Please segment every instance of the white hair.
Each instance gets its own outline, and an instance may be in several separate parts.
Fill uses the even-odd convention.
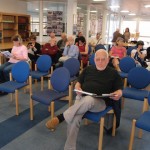
[[[100,49],[96,51],[95,56],[96,58],[97,53],[102,52],[104,52],[105,53],[107,58],[109,57],[109,56],[108,52],[104,49]]]

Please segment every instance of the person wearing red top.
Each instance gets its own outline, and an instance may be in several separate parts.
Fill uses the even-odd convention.
[[[121,59],[126,56],[126,49],[123,45],[124,43],[124,39],[120,37],[118,37],[116,41],[116,45],[112,47],[109,54],[111,59],[110,60],[109,65],[114,67],[119,71],[120,71],[119,66],[118,67],[119,63],[120,59]]]
[[[80,38],[79,36],[79,41],[78,46],[81,58],[82,62],[83,62],[83,66],[86,66],[88,61],[88,44],[87,46],[86,41],[84,37],[82,35]]]
[[[56,45],[54,40],[51,40],[50,43],[46,43],[43,47],[42,50],[42,54],[46,54],[50,56],[52,58],[52,62],[53,64],[57,63],[56,55],[58,51],[58,49],[57,45]]]

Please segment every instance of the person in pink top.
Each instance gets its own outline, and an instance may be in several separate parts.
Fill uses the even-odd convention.
[[[13,47],[11,51],[11,55],[8,61],[8,62],[5,63],[0,66],[0,83],[1,83],[5,82],[9,80],[9,74],[11,70],[15,63],[19,62],[20,61],[27,61],[28,59],[28,52],[27,47],[22,44],[22,39],[20,35],[16,35],[12,37],[13,45]]]
[[[115,67],[118,71],[120,71],[119,67],[119,63],[120,59],[121,59],[126,56],[126,49],[123,45],[124,43],[124,39],[120,37],[118,37],[116,41],[116,45],[112,47],[109,53],[110,57],[109,66]]]

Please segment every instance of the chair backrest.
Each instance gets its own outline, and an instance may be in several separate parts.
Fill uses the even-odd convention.
[[[121,59],[119,65],[121,71],[127,73],[133,68],[136,67],[136,64],[133,58],[129,57],[125,57]]]
[[[137,49],[137,47],[135,46],[130,46],[129,48],[128,46],[127,52],[127,56],[131,56],[131,52],[133,49]]]
[[[53,73],[52,74],[51,79],[50,77],[52,88],[53,86],[53,89],[59,92],[63,92],[67,90],[70,82],[70,74],[67,68],[63,67],[62,67],[55,69]]]
[[[41,55],[37,60],[36,62],[37,66],[37,70],[41,72],[48,72],[52,64],[52,60],[50,56],[48,55]]]
[[[19,61],[21,62],[16,63],[13,67],[11,71],[12,72],[12,76],[15,81],[21,83],[26,82],[29,76],[30,72],[30,67],[28,63],[24,61]]]
[[[76,76],[79,72],[80,68],[80,64],[78,59],[72,58],[70,58],[63,63],[63,67],[64,67],[68,69],[70,73],[70,77],[72,77]]]
[[[100,49],[105,49],[105,50],[107,49],[103,46],[105,45],[99,44],[95,46],[95,51],[96,51]]]
[[[88,55],[90,55],[92,51],[92,48],[89,44],[88,46]]]
[[[94,52],[89,58],[89,65],[91,65],[95,66],[95,61],[94,60],[95,56]]]
[[[128,81],[131,86],[138,89],[142,89],[146,87],[150,84],[150,72],[146,69],[142,67],[136,67],[132,69],[131,69],[128,74]]]

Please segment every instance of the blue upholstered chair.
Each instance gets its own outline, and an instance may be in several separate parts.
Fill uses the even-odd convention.
[[[127,52],[127,56],[131,56],[131,52],[133,49],[137,49],[137,46],[130,46],[129,48],[128,46]]]
[[[123,96],[124,98],[128,98],[132,100],[135,100],[144,101],[143,110],[144,111],[147,106],[146,100],[149,94],[149,91],[144,89],[145,88],[150,84],[150,72],[146,69],[142,67],[136,67],[132,69],[131,69],[128,74],[128,79],[127,77],[128,82],[131,87],[127,87],[123,89]]]
[[[31,71],[30,74],[32,77],[32,78],[36,80],[36,84],[37,84],[37,80],[41,80],[41,90],[43,90],[44,78],[46,76],[50,74],[49,72],[52,65],[52,61],[50,56],[46,55],[41,55],[37,60],[35,66],[35,71]]]
[[[31,76],[29,77],[30,72],[30,68],[28,63],[23,61],[19,61],[21,62],[16,63],[13,67],[10,74],[10,81],[5,82],[1,84],[0,85],[0,91],[13,94],[14,93],[15,93],[15,97],[16,109],[16,115],[19,115],[19,111],[18,96],[18,90],[27,86],[29,86],[30,92],[31,94],[31,86],[32,82],[31,80]]]
[[[136,64],[133,58],[129,57],[125,57],[121,59],[119,63],[119,67],[121,71],[120,73],[119,71],[120,76],[124,79],[124,87],[128,86],[127,85],[127,79],[129,71],[133,68],[136,67]]]
[[[72,91],[73,91],[73,87],[75,82],[76,82],[77,78],[78,73],[79,75],[80,68],[80,64],[78,60],[74,58],[70,58],[63,63],[63,67],[67,68],[70,73],[70,82]],[[71,93],[71,100],[73,96],[72,95]]]
[[[89,58],[88,66],[89,65],[91,65],[95,66],[95,60],[94,62],[95,54],[94,52]]]
[[[39,91],[34,92],[31,96],[30,99],[30,119],[33,120],[33,101],[36,101],[48,106],[50,108],[51,114],[51,118],[55,117],[54,116],[54,104],[55,100],[60,100],[62,98],[66,100],[69,100],[69,104],[72,103],[70,93],[72,92],[70,86],[69,87],[70,79],[70,74],[68,70],[64,67],[60,67],[60,68],[55,69],[51,76],[50,80],[49,81],[49,85],[47,90]],[[52,87],[52,88],[50,87],[51,85]],[[69,89],[69,93],[68,91]]]
[[[106,114],[114,114],[114,112],[112,108],[113,107],[107,107],[104,111],[98,112],[90,112],[88,111],[84,116],[84,118],[92,121],[98,123],[100,123],[99,135],[98,150],[102,150],[103,137],[104,125],[104,118]],[[116,122],[116,116],[114,115],[113,123],[112,136],[115,136]]]
[[[102,49],[106,50],[107,49],[103,46],[105,45],[99,44],[95,46],[95,51],[100,50],[98,49]]]
[[[132,124],[132,128],[130,137],[129,150],[132,150],[133,146],[134,137],[135,131],[135,127],[139,128],[140,129],[138,137],[141,138],[142,138],[142,130],[144,130],[150,132],[150,110],[149,112],[147,107],[144,112],[137,120],[133,119]],[[149,103],[150,106],[150,97],[149,95],[147,103]]]

